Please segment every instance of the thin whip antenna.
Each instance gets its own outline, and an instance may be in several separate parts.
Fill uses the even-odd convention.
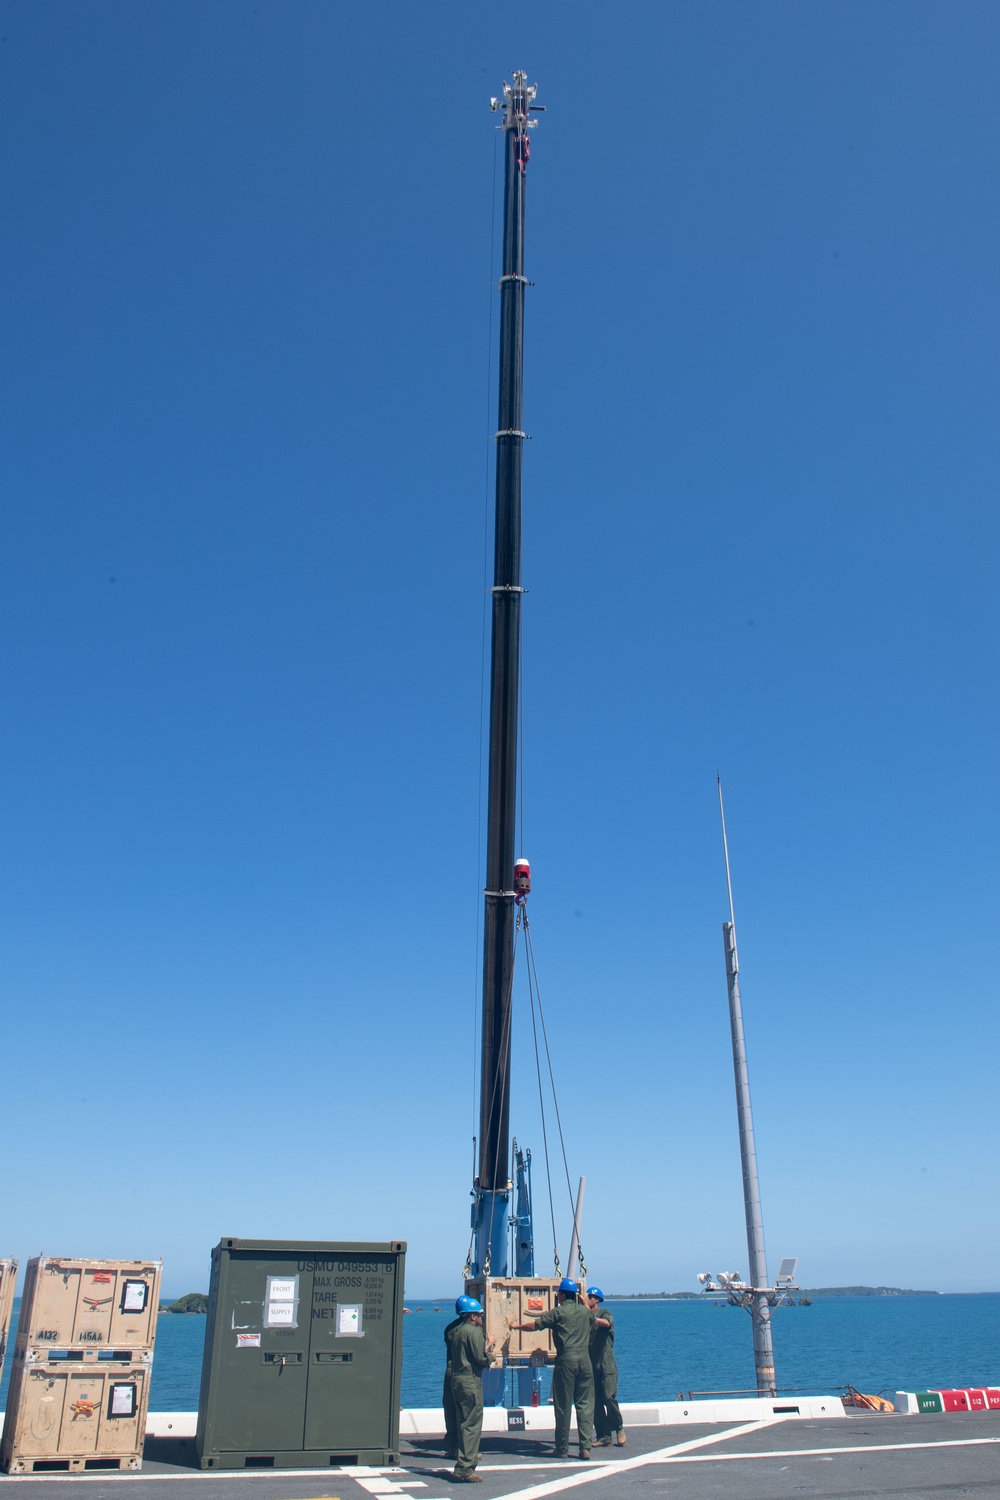
[[[757,1388],[761,1395],[775,1395],[776,1383],[764,1236],[739,977],[732,887],[720,775],[717,771],[717,777],[731,921],[723,924],[723,932],[738,1120],[750,1278],[743,1305],[751,1311]]]
[[[725,863],[730,916],[730,920],[735,933],[735,917],[728,845],[724,812],[723,795],[721,783],[721,777],[717,771],[717,782]]]

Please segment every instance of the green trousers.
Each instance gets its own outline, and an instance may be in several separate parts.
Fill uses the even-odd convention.
[[[473,1472],[479,1462],[483,1412],[482,1379],[469,1375],[448,1375],[445,1380],[444,1403],[446,1430],[446,1447],[456,1453],[456,1473],[465,1474]]]
[[[593,1371],[588,1354],[581,1358],[569,1360],[558,1358],[553,1371],[552,1393],[555,1415],[555,1449],[558,1454],[568,1453],[571,1415],[575,1404],[580,1450],[589,1450],[593,1440],[594,1407],[595,1401]]]
[[[458,1420],[452,1386],[452,1378],[450,1369],[446,1369],[443,1387],[443,1408],[446,1432],[445,1443],[445,1453],[452,1458],[457,1457],[458,1447]]]
[[[617,1400],[618,1372],[616,1367],[609,1370],[594,1367],[595,1395],[595,1416],[596,1438],[601,1439],[612,1435],[623,1427],[621,1412]]]

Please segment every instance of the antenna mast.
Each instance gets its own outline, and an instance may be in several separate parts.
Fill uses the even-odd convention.
[[[503,258],[500,292],[499,384],[496,459],[494,582],[492,590],[492,626],[480,1105],[479,1158],[473,1213],[474,1249],[472,1275],[504,1276],[508,1273],[510,1056],[515,910],[514,872],[521,596],[520,565],[521,539],[522,409],[524,292],[528,283],[524,273],[524,228],[526,173],[530,152],[528,131],[538,123],[531,118],[537,89],[520,70],[502,89],[503,98],[490,100],[492,110],[502,109],[505,150]]]
[[[721,782],[717,775],[720,812],[730,913],[730,921],[723,923],[723,931],[738,1117],[749,1266],[749,1309],[751,1313],[757,1389],[761,1394],[774,1395],[776,1384],[763,1226],[742,1009],[738,976],[739,972],[732,887]]]

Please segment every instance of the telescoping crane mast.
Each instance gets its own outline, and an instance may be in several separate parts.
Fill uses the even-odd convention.
[[[515,836],[521,604],[521,518],[523,343],[525,289],[524,258],[525,197],[530,135],[537,85],[528,85],[526,73],[517,71],[490,107],[502,110],[505,154],[502,276],[500,282],[499,394],[496,448],[494,567],[492,610],[487,833],[483,963],[482,1036],[478,1162],[473,1211],[473,1276],[505,1276],[508,1272],[508,1242],[511,1184],[509,1175],[511,1018],[515,924]]]

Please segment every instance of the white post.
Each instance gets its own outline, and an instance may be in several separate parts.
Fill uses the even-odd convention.
[[[577,1266],[580,1238],[580,1234],[586,1178],[581,1176],[579,1183],[569,1255],[566,1271],[567,1276],[575,1279],[576,1275],[575,1267]]]

